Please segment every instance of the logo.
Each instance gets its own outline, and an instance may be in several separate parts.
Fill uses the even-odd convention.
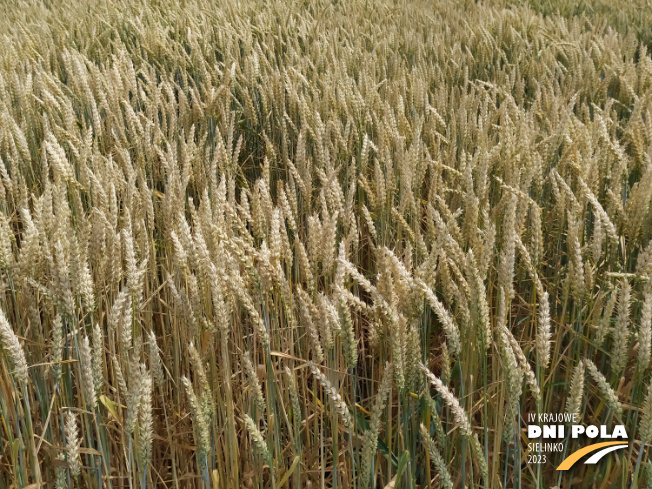
[[[608,454],[628,446],[627,435],[624,425],[615,425],[611,430],[605,425],[583,425],[578,423],[577,416],[565,413],[542,413],[538,414],[529,414],[528,419],[527,435],[529,440],[528,449],[530,453],[528,461],[532,463],[542,464],[547,462],[547,453],[554,452],[563,453],[564,459],[555,470],[564,471],[569,470],[578,462],[583,459],[583,463],[589,465],[596,464]],[[605,440],[611,440],[593,443],[578,449],[569,455],[565,456],[570,440],[585,439],[592,440],[598,438]],[[568,431],[566,425],[570,425]]]
[[[587,459],[584,463],[587,464],[595,464],[600,461],[603,457],[609,453],[622,448],[626,448],[628,445],[617,441],[612,442],[604,442],[590,445],[576,451],[565,459],[557,468],[556,470],[568,470],[578,461],[583,457],[593,452],[597,452]]]

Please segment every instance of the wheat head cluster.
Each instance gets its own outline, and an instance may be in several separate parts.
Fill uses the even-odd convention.
[[[652,488],[648,443],[652,438],[652,71],[648,37],[597,8],[565,16],[515,2],[351,0],[282,1],[126,0],[73,1],[18,0],[3,3],[0,37],[0,488],[408,488]],[[531,464],[526,425],[530,413],[570,413],[586,424],[626,426],[629,446],[596,465],[579,465],[569,472],[554,471],[565,455],[581,447],[582,440],[564,439],[564,453],[549,453],[547,464]],[[622,2],[636,18],[645,12]]]

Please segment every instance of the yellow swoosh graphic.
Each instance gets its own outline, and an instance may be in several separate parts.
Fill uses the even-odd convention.
[[[556,470],[567,470],[571,468],[579,459],[590,453],[605,447],[616,445],[622,445],[627,443],[623,441],[614,441],[612,442],[604,442],[591,445],[585,447],[575,452],[570,455],[558,466]]]

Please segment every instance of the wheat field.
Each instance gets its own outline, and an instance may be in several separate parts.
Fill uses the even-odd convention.
[[[36,488],[284,488],[565,488],[652,488],[652,388],[652,58],[652,7],[643,2],[531,1],[254,0],[84,1],[15,0],[1,3],[0,34],[0,489]],[[625,426],[629,445],[599,463],[556,472],[556,465],[586,441],[565,437],[563,452],[547,454],[548,464],[531,464],[528,415],[566,412],[587,425]]]

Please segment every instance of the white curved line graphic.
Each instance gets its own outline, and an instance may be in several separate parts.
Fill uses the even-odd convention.
[[[606,455],[611,452],[629,446],[626,444],[621,445],[617,445],[604,448],[593,455],[584,463],[586,464],[595,464],[599,461]]]

